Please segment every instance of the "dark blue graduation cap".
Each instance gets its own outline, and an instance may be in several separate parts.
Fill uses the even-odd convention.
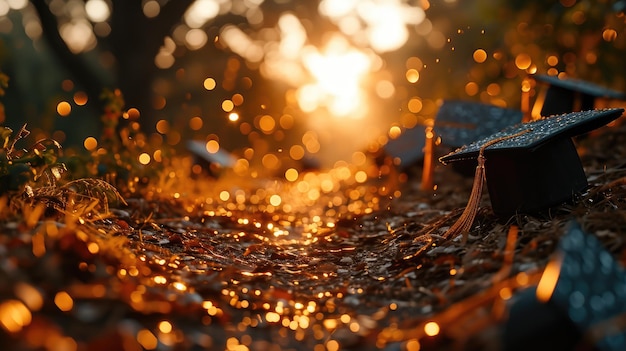
[[[186,143],[187,148],[195,157],[196,163],[201,165],[211,176],[216,176],[219,169],[232,167],[235,163],[235,158],[229,153],[220,149],[215,153],[210,153],[206,148],[206,143],[196,140],[191,140]]]
[[[596,84],[578,79],[568,78],[559,78],[556,76],[542,75],[538,74],[533,76],[538,82],[549,84],[541,111],[541,116],[548,116],[578,111],[594,110],[596,98],[603,98],[625,100],[626,94],[606,88]]]
[[[573,222],[568,225],[566,234],[561,239],[557,252],[547,267],[537,287],[526,290],[516,297],[511,307],[504,331],[504,342],[505,350],[550,349],[572,350],[581,342],[590,343],[599,350],[608,351],[626,350],[626,272],[602,246],[595,236],[585,233],[577,223]]]
[[[441,137],[440,147],[448,148],[445,152],[455,149],[496,132],[507,126],[518,123],[522,120],[522,112],[517,110],[503,108],[493,105],[475,102],[452,100],[444,100],[436,115],[433,128],[435,137]],[[392,157],[400,159],[400,165],[404,167],[419,161],[424,157],[424,148],[426,141],[425,137],[427,126],[421,125],[405,130],[398,138],[389,140],[384,149],[386,153]]]
[[[475,102],[447,100],[440,107],[436,116],[434,127],[435,134],[441,137],[441,144],[449,147],[453,149],[461,147],[479,139],[486,137],[508,126],[521,122],[523,116],[521,111],[512,109],[503,108],[493,105]]]
[[[539,212],[564,202],[571,201],[573,196],[588,187],[587,179],[572,138],[600,127],[620,117],[625,110],[619,108],[569,113],[510,126],[490,136],[474,142],[440,158],[441,163],[458,162],[475,165],[480,149],[496,140],[502,140],[484,148],[485,165],[484,171],[493,211],[500,216],[509,216],[518,212],[527,213]]]

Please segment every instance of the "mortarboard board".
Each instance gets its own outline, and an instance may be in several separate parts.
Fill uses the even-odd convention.
[[[596,84],[578,79],[568,78],[561,79],[556,76],[542,75],[538,74],[533,76],[538,81],[548,84],[549,86],[546,93],[543,105],[541,109],[541,116],[548,116],[566,113],[576,111],[594,110],[595,98],[626,99],[626,94],[606,88]]]
[[[452,100],[444,100],[436,115],[434,126],[435,137],[441,137],[441,146],[448,148],[447,152],[494,133],[510,125],[520,122],[522,118],[522,112],[514,109],[507,109],[492,105],[476,102]],[[389,140],[384,149],[387,155],[400,160],[400,164],[403,168],[424,158],[424,149],[426,141],[427,126],[420,125],[406,130],[397,138]]]
[[[537,120],[508,127],[499,132],[468,145],[440,158],[441,163],[456,162],[475,163],[481,149],[484,148],[484,172],[493,210],[498,216],[509,216],[518,212],[531,213],[540,211],[571,200],[573,195],[585,189],[588,183],[574,144],[571,138],[600,127],[620,117],[625,110],[619,108],[611,109],[575,112]],[[489,145],[498,140],[502,141]]]
[[[613,351],[626,349],[626,325],[623,320],[626,309],[626,272],[602,246],[595,236],[585,233],[577,223],[573,222],[568,225],[566,234],[562,237],[556,254],[546,268],[537,287],[523,292],[514,299],[504,331],[505,350],[546,349],[540,338],[541,334],[548,336],[553,343],[551,349],[570,349],[585,336],[584,340],[593,344],[598,350]]]
[[[503,108],[493,105],[475,102],[450,100],[445,100],[439,109],[436,116],[434,127],[434,131],[441,139],[441,144],[453,148],[458,148],[477,140],[488,136],[508,126],[521,122],[522,118],[522,112],[518,110]]]
[[[401,135],[394,139],[391,139],[385,144],[384,149],[385,153],[393,158],[399,158],[399,165],[402,167],[406,167],[417,162],[423,158],[424,154],[423,150],[425,143],[425,126],[421,125],[403,131]]]
[[[234,166],[235,162],[235,158],[230,154],[220,149],[215,153],[210,153],[206,148],[206,143],[195,140],[191,140],[187,142],[187,149],[195,156],[197,161],[208,171],[211,176],[216,176],[216,172],[215,167],[220,168],[228,168]]]

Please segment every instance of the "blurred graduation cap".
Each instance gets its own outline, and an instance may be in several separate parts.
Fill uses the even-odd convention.
[[[522,119],[522,112],[516,110],[503,108],[493,105],[475,102],[452,100],[444,100],[437,113],[435,118],[432,137],[441,137],[440,147],[448,148],[445,152],[455,149],[496,132],[512,124],[519,123]],[[424,159],[424,148],[428,140],[426,136],[431,127],[420,125],[413,128],[405,130],[398,138],[389,140],[384,149],[387,154],[394,158],[399,158],[402,168]]]
[[[626,350],[626,272],[602,246],[595,236],[585,233],[577,223],[571,221],[568,225],[566,234],[560,240],[558,250],[546,268],[537,287],[523,292],[514,298],[504,330],[504,350],[567,350],[580,349],[581,343],[590,343],[597,349],[605,351]]]
[[[211,176],[217,176],[218,170],[222,168],[229,168],[235,165],[235,158],[229,153],[220,149],[214,153],[209,152],[206,147],[206,143],[196,140],[189,140],[186,145],[188,150],[195,156],[196,163],[201,165]]]
[[[440,158],[441,163],[462,162],[475,165],[481,149],[484,149],[484,172],[493,210],[497,215],[505,217],[519,212],[528,213],[539,212],[572,199],[573,195],[585,189],[588,183],[572,138],[600,127],[620,117],[625,110],[619,108],[575,112],[515,125],[506,128],[490,136],[474,142]]]
[[[537,74],[533,76],[536,81],[546,83],[548,86],[541,108],[540,116],[548,116],[578,111],[594,110],[596,98],[602,98],[624,100],[626,96],[624,93],[609,89],[593,83],[577,79],[569,78],[560,78],[553,76]]]
[[[522,112],[518,110],[503,108],[493,105],[475,102],[450,100],[445,100],[439,109],[435,121],[434,128],[435,134],[441,137],[441,144],[454,149],[461,147],[479,139],[486,137],[508,126],[518,123],[522,121]]]

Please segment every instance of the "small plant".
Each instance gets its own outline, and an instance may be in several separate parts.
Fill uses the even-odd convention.
[[[11,191],[23,191],[27,185],[39,183],[46,186],[54,186],[66,169],[64,164],[58,161],[61,151],[61,145],[53,139],[43,139],[37,142],[28,149],[16,149],[16,143],[30,134],[25,125],[14,135],[11,129],[7,127],[0,127],[0,135],[2,146],[0,149],[0,195],[4,194]]]

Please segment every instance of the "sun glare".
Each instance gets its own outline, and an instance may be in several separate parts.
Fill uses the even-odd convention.
[[[314,78],[313,89],[308,84],[299,90],[298,96],[302,97],[304,93],[311,94],[317,94],[317,107],[326,107],[333,115],[341,117],[355,113],[364,102],[362,89],[359,84],[370,69],[370,61],[366,55],[349,46],[347,42],[340,37],[335,37],[329,44],[322,54],[312,50],[304,55],[304,64],[307,70]]]

